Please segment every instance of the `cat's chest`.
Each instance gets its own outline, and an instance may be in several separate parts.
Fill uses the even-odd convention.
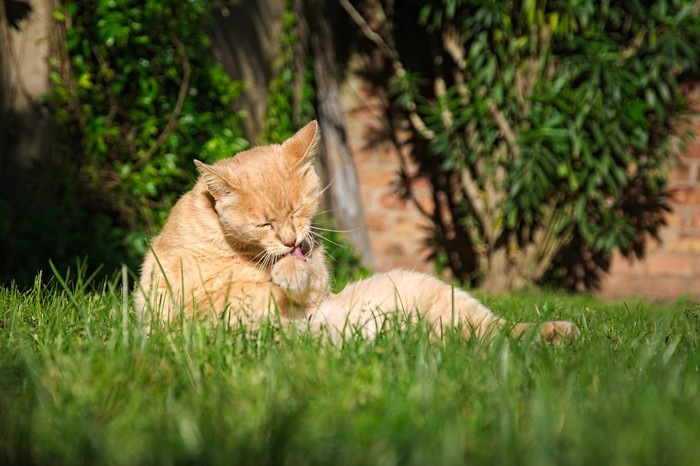
[[[271,276],[270,269],[263,264],[251,261],[238,256],[210,256],[208,257],[201,257],[195,260],[196,264],[195,268],[200,275],[200,281],[206,282],[229,283],[233,284],[238,283],[248,283],[252,282],[259,283],[266,283],[271,281]]]

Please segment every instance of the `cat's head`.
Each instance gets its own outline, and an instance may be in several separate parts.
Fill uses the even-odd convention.
[[[322,191],[319,177],[313,167],[313,161],[317,153],[320,139],[320,131],[316,121],[312,121],[282,144],[257,147],[211,165],[195,161],[200,177],[213,201],[226,237],[256,254],[272,259],[301,251],[307,254],[313,242],[311,226],[318,209]]]

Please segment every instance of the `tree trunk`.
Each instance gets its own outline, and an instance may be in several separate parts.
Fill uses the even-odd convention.
[[[488,264],[484,272],[483,280],[479,288],[484,291],[491,294],[496,294],[521,290],[533,284],[528,282],[518,265],[508,257],[508,252],[505,247],[501,247],[490,252],[487,258]]]
[[[280,51],[280,39],[284,29],[283,19],[285,8],[285,0],[243,0],[214,11],[214,19],[210,33],[212,40],[212,54],[232,79],[245,81],[249,88],[237,99],[236,106],[246,112],[248,116],[244,120],[246,138],[253,144],[258,144],[265,125],[265,119],[268,108],[267,98],[270,80],[279,72],[276,60]]]
[[[314,69],[316,81],[318,117],[323,136],[324,148],[322,161],[326,180],[331,184],[327,192],[336,228],[345,232],[346,239],[353,245],[356,251],[362,258],[364,265],[371,267],[373,262],[361,201],[357,176],[352,156],[347,143],[344,116],[340,105],[338,75],[334,46],[335,40],[330,26],[326,2],[315,0],[309,0],[307,7],[310,19],[311,48],[314,56]]]
[[[12,2],[0,1],[0,198],[13,199],[22,185],[24,173],[33,165],[52,158],[55,152],[51,113],[48,107],[41,103],[42,97],[50,92],[49,73],[49,57],[56,46],[53,35],[55,24],[51,14],[57,6],[55,1],[33,0]]]

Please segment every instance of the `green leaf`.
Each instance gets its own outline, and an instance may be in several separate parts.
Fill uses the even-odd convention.
[[[92,78],[91,74],[89,72],[85,72],[80,76],[78,80],[78,84],[81,88],[86,89],[90,89],[93,87]]]

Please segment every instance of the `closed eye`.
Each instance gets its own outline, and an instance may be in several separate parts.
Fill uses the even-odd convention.
[[[256,227],[261,228],[270,228],[272,226],[271,223],[260,223],[256,225]]]

